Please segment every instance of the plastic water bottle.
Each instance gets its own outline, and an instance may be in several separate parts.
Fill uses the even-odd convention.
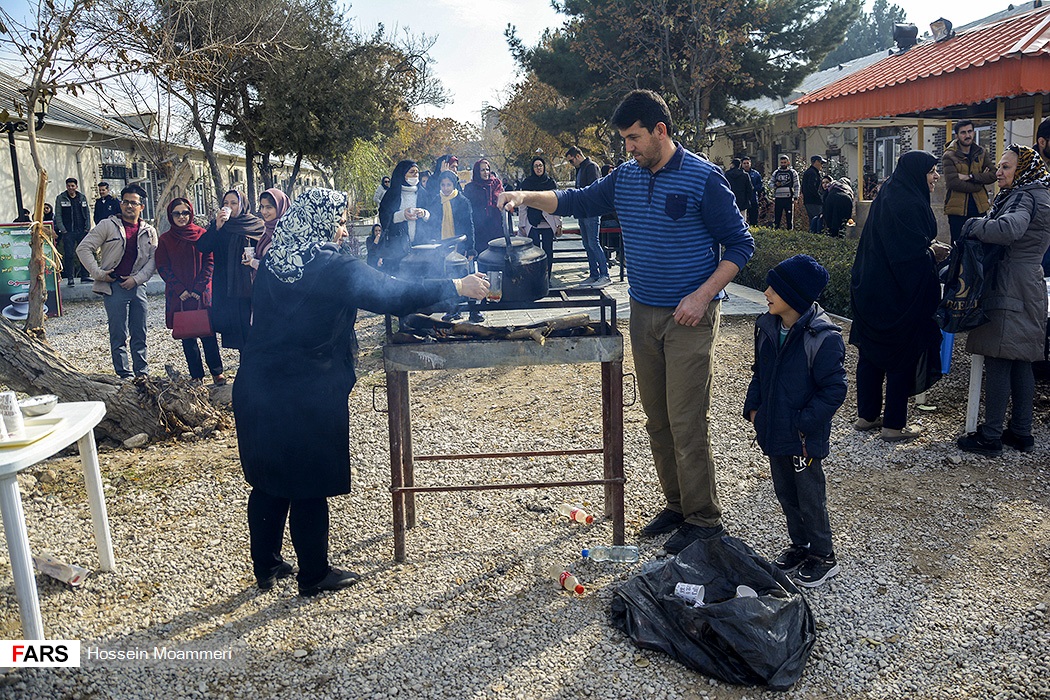
[[[563,502],[557,509],[558,514],[576,522],[589,525],[593,523],[594,517],[578,507]]]
[[[581,585],[576,577],[563,566],[558,564],[553,564],[548,570],[549,575],[558,583],[559,587],[573,592],[579,595],[583,595],[586,589]]]
[[[598,546],[582,550],[582,556],[593,561],[602,561],[631,563],[639,561],[639,550],[637,546],[623,545],[615,545],[613,546]]]

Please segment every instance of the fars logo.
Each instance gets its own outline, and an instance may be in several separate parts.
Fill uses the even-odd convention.
[[[0,640],[0,667],[81,667],[80,640]]]

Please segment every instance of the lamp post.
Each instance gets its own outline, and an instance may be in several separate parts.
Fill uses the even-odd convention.
[[[17,215],[21,216],[24,206],[22,197],[15,139],[15,133],[28,131],[29,125],[26,121],[17,119],[2,123],[2,130],[7,134],[9,143],[16,202],[16,209]],[[47,100],[42,96],[37,99],[35,114],[36,120],[35,129],[40,130],[44,124],[47,107]]]

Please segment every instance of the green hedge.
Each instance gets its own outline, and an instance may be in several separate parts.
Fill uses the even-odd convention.
[[[807,254],[812,256],[828,270],[830,277],[829,284],[818,301],[828,312],[847,317],[852,317],[850,305],[850,273],[857,247],[857,240],[833,238],[827,236],[798,231],[775,230],[767,228],[751,228],[756,244],[755,254],[734,281],[740,284],[759,290],[765,290],[767,271],[780,262],[796,254]]]

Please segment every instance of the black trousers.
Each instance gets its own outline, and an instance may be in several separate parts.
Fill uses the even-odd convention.
[[[782,228],[781,223],[782,214],[786,216],[786,226],[782,227],[789,230],[793,228],[793,209],[794,199],[779,197],[774,199],[774,228],[778,229]]]
[[[826,483],[821,459],[815,459],[799,471],[793,463],[793,456],[771,456],[769,458],[775,492],[786,518],[788,531],[792,544],[799,546],[808,546],[811,553],[823,557],[833,555],[833,548],[830,523],[826,505]]]
[[[529,232],[529,236],[535,246],[541,247],[547,257],[547,274],[549,279],[552,272],[555,235],[553,230],[548,227],[541,228],[533,226]]]
[[[78,272],[82,281],[91,281],[88,273],[79,260],[76,254],[75,249],[83,240],[87,232],[76,234],[67,232],[61,235],[61,241],[63,253],[63,275],[67,280],[72,281]]]
[[[300,587],[305,588],[318,584],[330,571],[328,560],[329,511],[326,498],[292,500],[271,495],[254,487],[249,497],[247,512],[250,537],[250,548],[254,571],[257,579],[263,579],[272,574],[283,561],[281,554],[285,523],[287,519],[299,567],[297,578]]]
[[[856,378],[858,417],[871,422],[882,415],[884,427],[898,430],[905,427],[907,420],[907,403],[915,384],[915,368],[888,372],[877,366],[860,353],[858,359]],[[883,414],[883,384],[885,380],[885,413]]]
[[[759,212],[759,208],[757,204],[755,206],[750,206],[746,209],[747,217],[747,222],[749,226],[755,226],[758,222]]]
[[[204,378],[204,369],[197,338],[185,338],[181,340],[191,378],[200,379]],[[200,338],[200,345],[203,346],[204,354],[211,375],[216,376],[223,373],[223,365],[218,344],[217,336],[214,335]]]

